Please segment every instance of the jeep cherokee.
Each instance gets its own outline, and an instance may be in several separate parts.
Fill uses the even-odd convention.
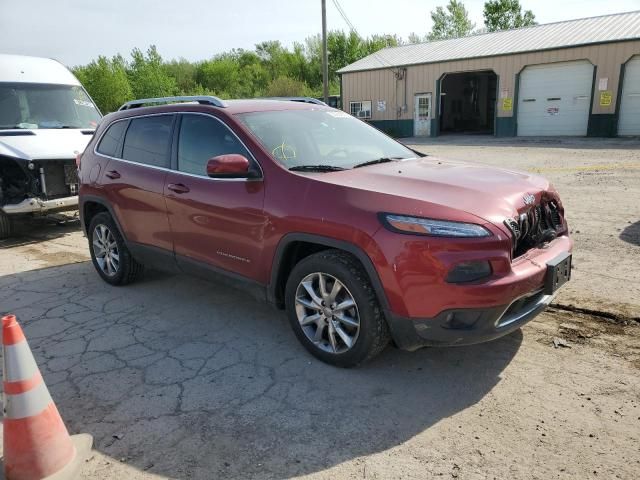
[[[179,97],[132,101],[104,118],[80,160],[80,211],[94,266],[101,277],[111,285],[124,285],[136,279],[146,265],[212,277],[229,277],[285,311],[297,338],[313,355],[330,364],[349,367],[376,356],[391,340],[401,349],[414,350],[422,346],[465,345],[494,339],[516,330],[546,308],[560,286],[570,278],[572,245],[559,195],[546,179],[530,174],[424,156],[400,144],[369,125],[341,111],[313,103],[267,100],[221,100],[214,97]]]

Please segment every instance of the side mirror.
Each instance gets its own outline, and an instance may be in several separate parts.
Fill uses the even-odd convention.
[[[216,178],[247,178],[251,177],[250,164],[249,160],[241,154],[226,154],[224,155],[217,156],[208,160],[206,168],[206,172],[209,177]]]

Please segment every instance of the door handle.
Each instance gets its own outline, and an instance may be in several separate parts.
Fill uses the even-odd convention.
[[[187,193],[191,190],[188,187],[180,183],[176,184],[172,183],[168,184],[167,188],[172,191],[179,194]]]
[[[117,179],[121,178],[121,175],[115,170],[111,170],[113,171],[109,171],[105,174],[108,178],[113,179]]]

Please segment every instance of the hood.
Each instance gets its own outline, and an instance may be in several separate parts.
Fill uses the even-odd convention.
[[[382,164],[328,174],[323,174],[321,179],[332,183],[428,203],[434,205],[465,212],[497,225],[501,225],[506,218],[514,217],[520,211],[532,203],[539,203],[544,192],[551,192],[552,188],[548,180],[536,175],[493,167],[441,159],[429,156],[422,158]],[[392,213],[417,214],[410,211],[398,211]],[[430,216],[426,211],[422,216]]]
[[[92,136],[92,130],[66,129],[36,129],[32,130],[6,130],[0,131],[0,155],[28,160],[59,159],[75,158],[78,153],[82,153]],[[91,132],[87,134],[82,132]]]

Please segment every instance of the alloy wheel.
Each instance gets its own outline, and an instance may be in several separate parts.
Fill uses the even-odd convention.
[[[117,274],[120,264],[119,250],[114,236],[109,227],[103,224],[98,224],[94,229],[92,237],[93,250],[97,264],[104,274],[111,277]]]
[[[353,296],[342,282],[331,275],[319,272],[315,272],[308,275],[300,282],[296,290],[295,307],[298,320],[303,331],[308,339],[323,351],[336,354],[343,353],[351,349],[356,343],[360,329],[360,319],[357,305]]]

